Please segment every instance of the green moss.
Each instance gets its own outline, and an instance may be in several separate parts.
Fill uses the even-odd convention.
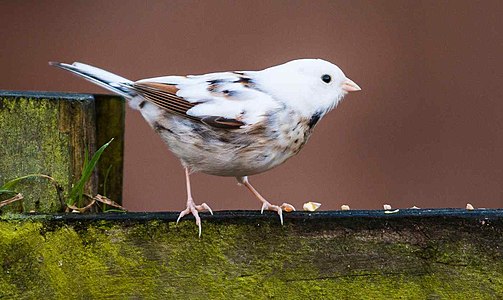
[[[115,141],[111,148],[112,153],[104,155],[99,176],[92,176],[85,189],[92,195],[98,192],[99,179],[103,180],[104,173],[111,166],[107,194],[120,203],[122,186],[122,171],[124,116],[124,101],[118,97],[108,96],[73,94],[60,94],[41,92],[16,92],[0,91],[0,128],[3,133],[0,150],[0,186],[6,181],[33,173],[50,175],[68,192],[73,184],[80,178],[86,149],[92,153],[100,146],[114,137]],[[34,211],[47,213],[61,211],[62,207],[59,196],[51,182],[42,178],[28,179],[16,186],[16,191],[23,193],[24,199],[1,209],[2,212],[25,212]],[[97,124],[96,118],[100,120],[101,129]],[[98,111],[94,106],[99,100]]]
[[[22,176],[35,173],[49,174],[65,187],[69,186],[70,182],[69,173],[71,173],[70,154],[68,150],[69,136],[59,131],[59,102],[49,99],[38,99],[23,97],[5,97],[0,99],[0,128],[9,134],[2,135],[2,142],[4,146],[0,148],[0,183]],[[57,193],[52,184],[45,179],[39,178],[25,181],[17,186],[16,190],[23,193],[24,197],[23,203],[25,211],[38,210],[36,211],[54,212],[60,210],[60,204]],[[14,207],[5,207],[12,211]]]
[[[482,251],[474,239],[459,234],[444,239],[440,235],[426,240],[413,239],[405,233],[401,241],[391,239],[394,230],[363,230],[344,233],[339,224],[288,224],[282,227],[274,221],[258,221],[204,222],[202,239],[197,238],[197,230],[192,221],[181,222],[178,226],[171,222],[152,221],[131,223],[104,221],[95,222],[57,223],[53,221],[11,220],[0,221],[0,294],[10,297],[65,299],[82,299],[107,297],[112,299],[137,298],[145,299],[172,298],[211,299],[325,298],[342,299],[491,299],[503,296],[503,263],[495,251]]]

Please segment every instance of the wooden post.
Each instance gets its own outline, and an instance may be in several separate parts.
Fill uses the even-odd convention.
[[[63,93],[0,91],[0,186],[7,181],[22,176],[35,173],[49,175],[62,185],[64,191],[68,192],[81,175],[86,150],[92,154],[99,147],[113,137],[114,141],[104,153],[97,170],[86,188],[92,194],[101,192],[105,173],[110,168],[107,187],[108,196],[117,202],[121,203],[124,112],[124,103],[121,98],[114,96]],[[24,197],[21,205],[8,205],[1,209],[4,211],[18,211],[57,212],[62,210],[62,202],[52,183],[42,178],[28,179],[16,187],[16,191],[22,192]]]
[[[198,238],[197,227],[190,217],[176,225],[177,213],[112,213],[90,214],[16,215],[0,217],[0,299],[30,298],[37,299],[314,299],[500,299],[503,295],[503,210],[479,210],[469,211],[462,209],[422,210],[402,210],[391,214],[379,211],[296,212],[285,214],[285,224],[281,227],[277,215],[271,212],[215,212],[214,216],[202,213],[202,237]]]

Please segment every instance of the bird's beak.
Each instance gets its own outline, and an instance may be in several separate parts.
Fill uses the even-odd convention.
[[[346,79],[342,85],[342,90],[346,91],[347,92],[360,91],[361,89],[357,84],[348,78],[346,78]]]

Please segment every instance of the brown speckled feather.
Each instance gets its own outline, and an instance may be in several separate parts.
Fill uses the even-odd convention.
[[[226,129],[237,129],[244,125],[244,123],[238,120],[215,116],[195,117],[187,114],[187,111],[198,104],[196,103],[192,103],[176,95],[178,89],[173,85],[163,83],[151,82],[143,82],[139,83],[134,83],[129,87],[136,92],[147,101],[171,113],[179,115],[190,119],[199,121],[209,126]]]

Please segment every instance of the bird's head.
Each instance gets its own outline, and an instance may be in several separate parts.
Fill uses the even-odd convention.
[[[282,102],[287,106],[303,112],[308,116],[321,112],[323,114],[336,106],[348,92],[358,91],[362,89],[346,76],[339,67],[327,61],[320,59],[300,59],[295,60],[257,72],[258,76],[259,85],[276,99]]]

